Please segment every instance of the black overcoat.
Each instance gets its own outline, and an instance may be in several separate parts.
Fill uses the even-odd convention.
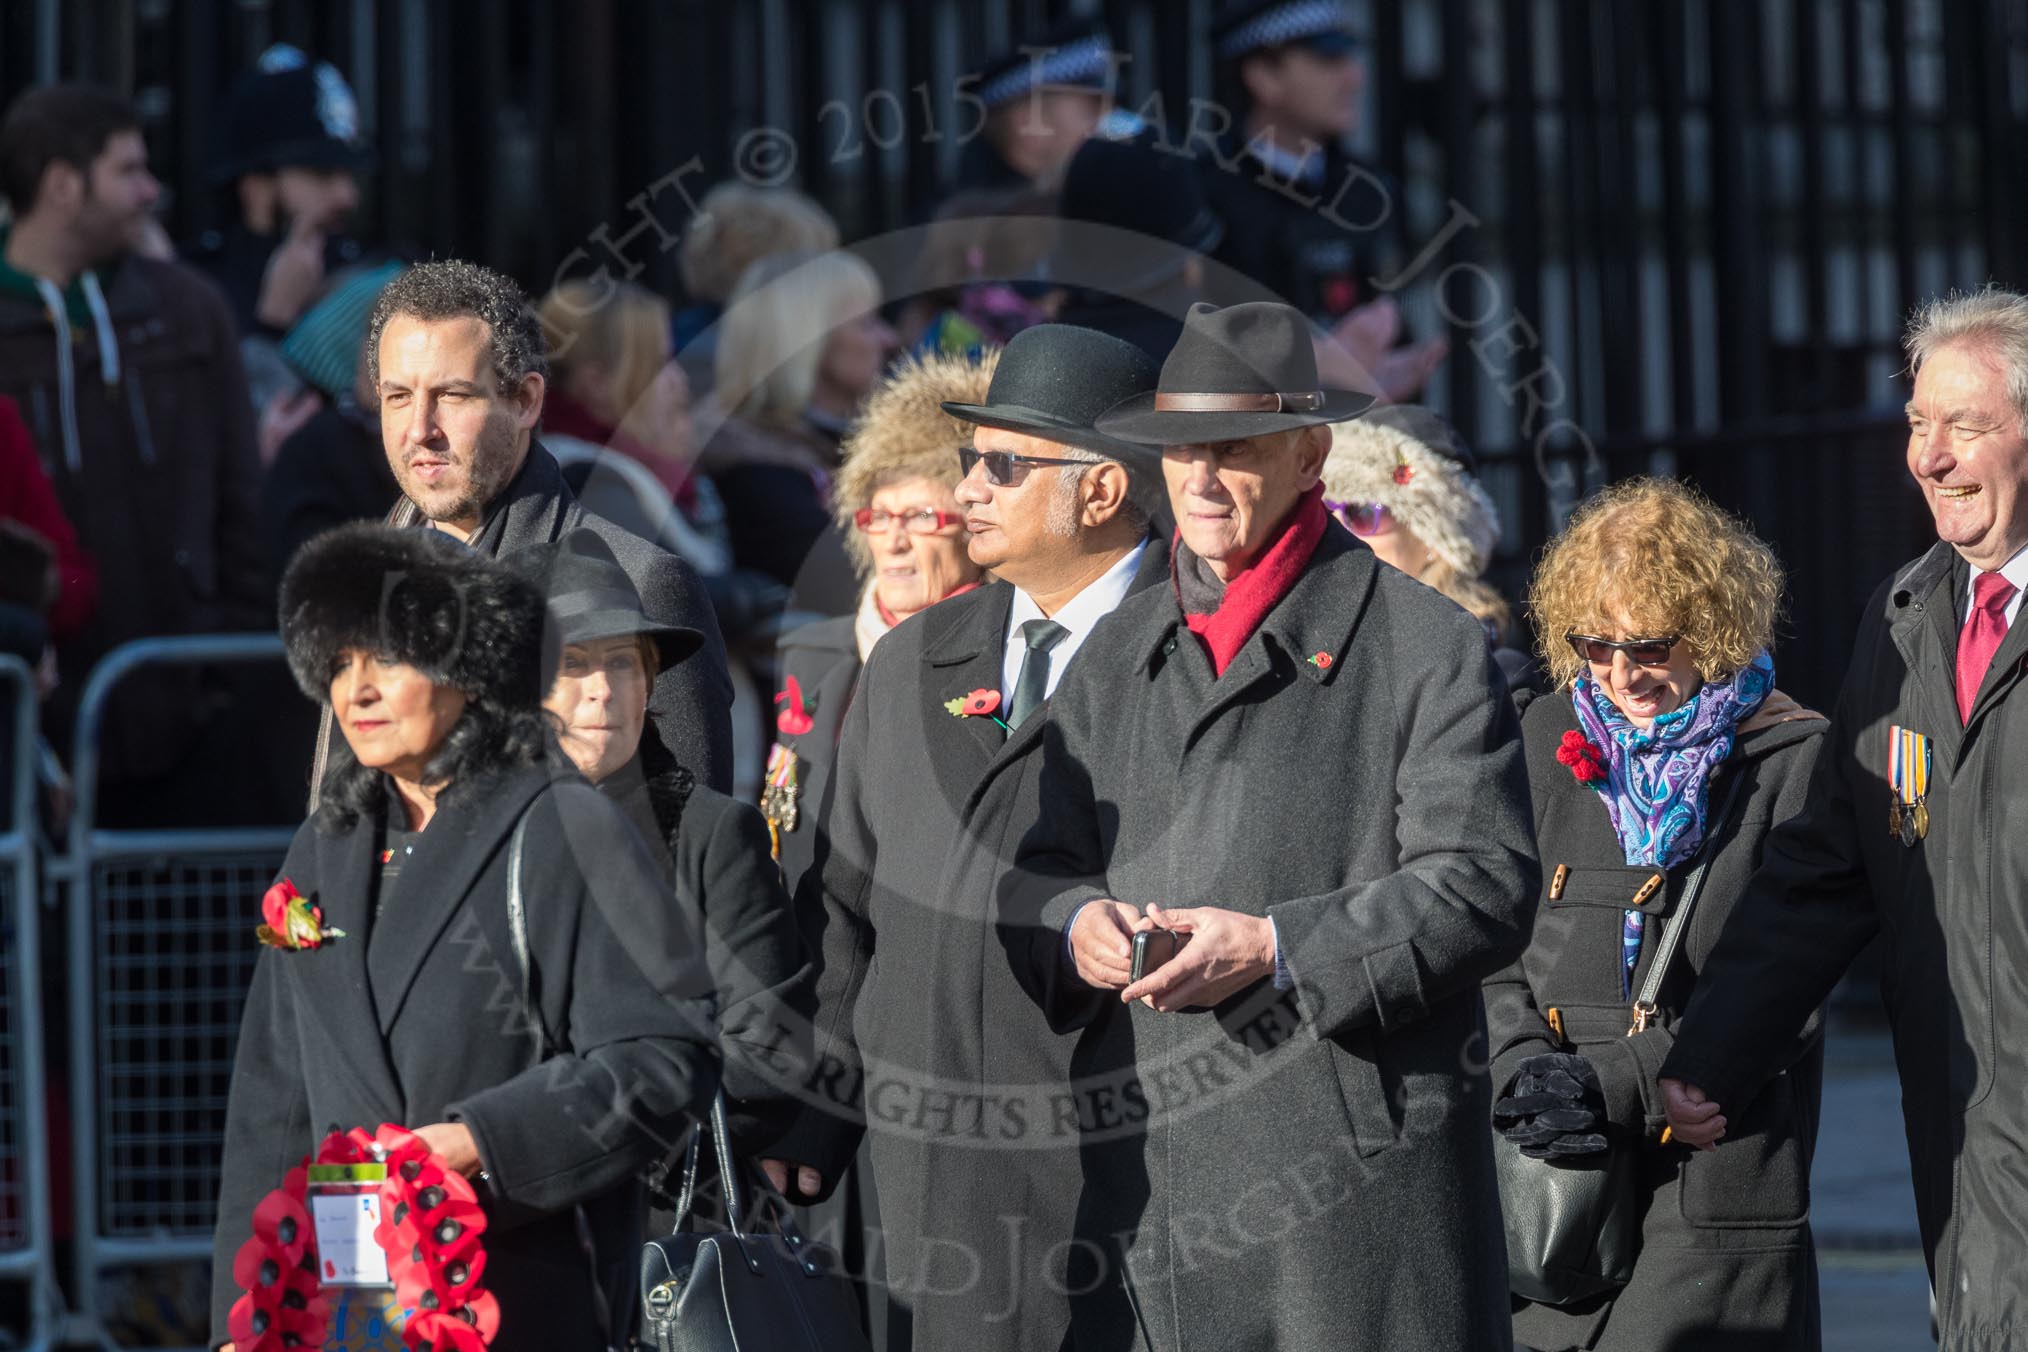
[[[768,827],[757,809],[695,782],[688,771],[672,764],[646,776],[639,757],[599,784],[599,791],[619,804],[665,869],[680,914],[702,917],[705,957],[715,992],[730,1128],[736,1150],[756,1156],[794,1120],[800,1103],[794,1088],[807,1067],[814,963],[808,954],[789,900],[770,858]]]
[[[331,1127],[466,1123],[491,1178],[486,1285],[501,1304],[500,1352],[597,1347],[593,1272],[613,1291],[636,1260],[642,1202],[638,1173],[680,1138],[686,1122],[708,1104],[718,1078],[709,984],[693,924],[676,916],[645,845],[616,809],[579,780],[551,782],[551,771],[536,766],[473,783],[432,817],[378,922],[370,918],[375,830],[371,820],[331,832],[329,804],[300,829],[281,871],[344,935],[313,951],[263,950],[245,1008],[227,1114],[214,1264],[213,1340],[223,1342],[233,1300],[232,1257],[249,1234],[252,1209]],[[507,908],[508,840],[525,811],[523,885],[533,1000],[561,1052],[543,1062],[524,1012]],[[589,1261],[576,1234],[579,1207],[593,1235],[607,1241]]]
[[[1068,1077],[1071,1041],[1052,1032],[1015,977],[996,932],[994,910],[999,878],[1038,813],[1040,714],[1008,734],[989,717],[960,717],[944,706],[976,689],[999,690],[1013,588],[998,582],[938,603],[894,628],[876,644],[847,712],[829,818],[830,854],[822,870],[806,877],[797,906],[822,939],[817,1032],[823,1076],[813,1100],[847,1105],[845,1112],[812,1110],[782,1149],[834,1178],[865,1139],[878,1203],[890,1328],[913,1326],[913,1348],[1056,1352],[1070,1323],[1064,1276],[1079,1179],[1076,1135],[1052,1124],[1052,1107]],[[1168,548],[1151,539],[1132,584],[1141,590],[1166,583]],[[1061,680],[1070,680],[1114,618],[1109,615],[1071,659]]]
[[[1615,1134],[1637,1144],[1643,1245],[1631,1283],[1615,1296],[1563,1307],[1517,1304],[1515,1341],[1543,1352],[1589,1347],[1607,1352],[1674,1352],[1683,1347],[1720,1344],[1771,1352],[1813,1352],[1821,1343],[1808,1188],[1822,1082],[1822,1044],[1816,1019],[1793,1044],[1785,1067],[1728,1130],[1749,1147],[1709,1153],[1658,1144],[1665,1123],[1655,1074],[1674,1040],[1673,1026],[1758,862],[1770,827],[1798,813],[1827,722],[1814,714],[1756,727],[1750,722],[1708,787],[1713,812],[1744,775],[1724,828],[1703,847],[1706,871],[1690,924],[1658,995],[1659,1023],[1630,1038],[1631,1005],[1621,992],[1621,930],[1625,909],[1655,869],[1628,866],[1600,796],[1554,759],[1561,739],[1578,725],[1568,689],[1534,700],[1522,721],[1538,845],[1546,880],[1568,868],[1561,890],[1545,884],[1529,948],[1520,961],[1485,986],[1496,1095],[1507,1091],[1525,1057],[1555,1050],[1582,1051],[1597,1069]],[[1679,903],[1689,865],[1680,865],[1648,903],[1634,990],[1647,979],[1656,944]],[[1554,1035],[1543,1011],[1557,1009],[1565,1037]],[[1496,1139],[1495,1151],[1518,1148]]]
[[[1882,993],[1892,1026],[1921,1232],[1937,1300],[1941,1347],[1948,1352],[2019,1352],[2028,1338],[2028,1180],[2021,1159],[2028,1128],[2028,831],[2023,831],[2023,767],[2028,765],[2028,624],[2014,623],[1988,669],[1966,724],[1954,696],[1956,646],[1969,595],[1968,565],[1941,542],[1881,586],[1868,606],[1802,813],[1771,835],[1758,873],[1710,961],[1661,1073],[1699,1085],[1722,1105],[1744,1105],[1781,1066],[1780,1054],[1871,937],[1883,939]],[[1926,835],[1909,848],[1889,834],[1889,729],[1897,725],[1928,735],[1934,748]],[[1729,1135],[1717,1152],[1754,1147]]]
[[[1539,881],[1516,718],[1478,622],[1335,528],[1220,678],[1183,622],[1173,587],[1133,596],[1081,653],[1050,706],[1038,827],[1022,847],[1006,898],[1007,940],[1061,1027],[1084,1026],[1062,1112],[1084,1135],[1075,1347],[1098,1350],[1505,1349],[1510,1337],[1504,1245],[1493,1180],[1481,983],[1523,949]],[[1272,919],[1293,989],[1261,980],[1214,1009],[1163,1014],[1084,987],[1064,957],[1063,928],[1080,904],[1103,895],[1136,905],[1217,906]]]
[[[779,830],[778,862],[786,886],[792,895],[813,867],[820,867],[828,851],[825,824],[844,716],[861,669],[852,616],[841,616],[800,626],[783,637],[777,650],[784,684],[770,712],[776,744],[797,757],[795,828]],[[788,678],[795,678],[804,710],[812,725],[802,733],[783,730],[781,720],[789,710],[784,695]]]

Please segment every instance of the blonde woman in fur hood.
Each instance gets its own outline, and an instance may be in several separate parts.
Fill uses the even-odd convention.
[[[980,584],[986,575],[967,556],[967,536],[954,490],[962,475],[957,448],[968,443],[972,429],[941,410],[943,402],[976,403],[984,399],[999,357],[992,348],[979,360],[937,353],[905,362],[875,391],[841,446],[842,462],[833,481],[833,511],[862,584],[856,615],[811,624],[785,635],[780,647],[782,686],[774,701],[775,734],[761,804],[772,826],[785,879],[792,889],[813,860],[841,720],[858,672],[876,640],[909,615]]]
[[[1322,473],[1326,507],[1382,560],[1450,598],[1482,622],[1498,662],[1513,688],[1534,683],[1533,661],[1512,643],[1513,614],[1506,600],[1482,577],[1501,534],[1494,504],[1475,476],[1475,459],[1443,418],[1420,406],[1391,405],[1333,427],[1333,444]]]

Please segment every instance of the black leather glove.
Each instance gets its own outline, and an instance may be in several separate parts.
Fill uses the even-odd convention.
[[[1521,1065],[1510,1094],[1495,1102],[1493,1113],[1494,1126],[1530,1158],[1546,1159],[1596,1153],[1608,1147],[1602,1129],[1606,1119],[1602,1087],[1595,1070],[1584,1056],[1571,1053],[1547,1053],[1526,1058]]]

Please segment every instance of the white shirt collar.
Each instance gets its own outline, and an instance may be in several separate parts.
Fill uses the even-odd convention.
[[[2014,592],[2004,612],[2004,618],[2010,626],[2021,609],[2024,594],[2028,594],[2028,547],[2023,547],[1997,570],[1983,570],[1976,567],[1970,568],[1967,586],[1960,617],[1961,621],[1969,618],[1977,580],[1988,571],[1997,571],[2013,586]]]
[[[1052,695],[1072,656],[1099,621],[1118,607],[1128,594],[1148,545],[1144,539],[1050,618],[1068,630],[1065,636],[1052,650],[1046,692]],[[1025,621],[1044,617],[1037,603],[1024,591],[1017,587],[1011,605],[1008,629],[1004,640],[1002,696],[1010,700],[1027,648],[1020,628]]]

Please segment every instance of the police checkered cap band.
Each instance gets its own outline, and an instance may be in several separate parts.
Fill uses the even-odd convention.
[[[1095,35],[1043,52],[1039,58],[1024,52],[1018,65],[984,85],[977,94],[988,108],[998,107],[1026,95],[1036,88],[1052,86],[1088,86],[1096,90],[1107,86],[1111,69],[1111,50],[1106,37]]]
[[[1257,50],[1275,47],[1326,34],[1351,30],[1351,22],[1345,7],[1339,0],[1291,0],[1243,22],[1225,34],[1218,43],[1218,54],[1223,59],[1233,59]]]

